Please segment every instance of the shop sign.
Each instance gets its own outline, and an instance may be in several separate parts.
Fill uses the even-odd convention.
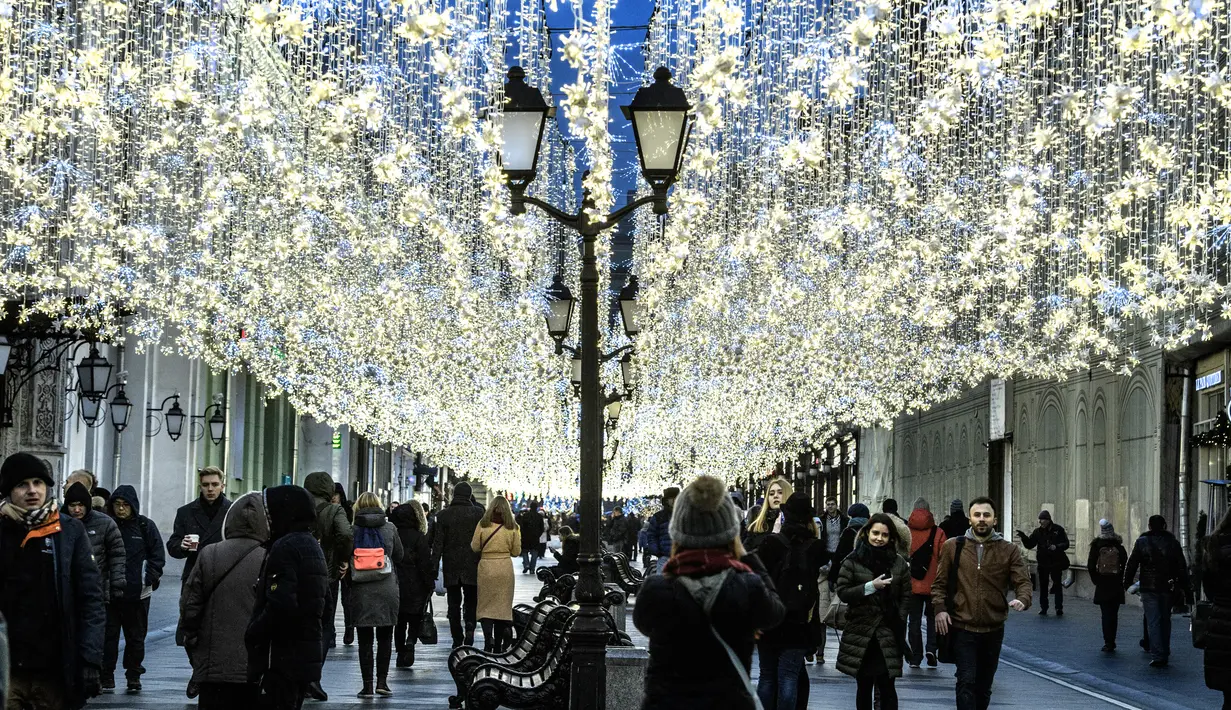
[[[1223,370],[1220,369],[1197,378],[1196,383],[1196,391],[1202,391],[1214,387],[1221,384],[1223,379]]]

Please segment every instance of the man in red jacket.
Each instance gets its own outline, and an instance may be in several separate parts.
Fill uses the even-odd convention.
[[[929,667],[937,667],[937,641],[935,632],[934,609],[930,601],[932,588],[942,547],[947,539],[945,532],[937,526],[928,502],[923,498],[917,498],[907,523],[911,531],[910,558],[912,595],[908,624],[909,663],[911,667],[919,668],[925,656]],[[926,648],[923,644],[921,624],[926,618]]]

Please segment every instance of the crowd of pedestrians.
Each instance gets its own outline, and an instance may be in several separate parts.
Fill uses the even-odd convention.
[[[435,633],[430,607],[434,586],[446,597],[452,646],[473,645],[481,624],[485,651],[504,652],[513,644],[514,559],[521,558],[523,573],[533,574],[551,536],[558,536],[556,573],[578,572],[577,515],[556,520],[527,500],[517,514],[502,495],[482,507],[465,481],[454,486],[449,504],[435,513],[416,502],[384,508],[378,496],[365,491],[352,506],[328,472],[310,473],[303,482],[227,499],[224,472],[211,466],[198,471],[199,496],[177,510],[171,535],[165,541],[131,485],[102,490],[88,471],[75,471],[58,490],[45,462],[21,452],[0,464],[0,610],[8,621],[12,670],[9,708],[75,709],[102,692],[115,692],[117,666],[122,667],[127,693],[140,693],[151,596],[159,589],[167,555],[184,561],[176,642],[185,648],[191,672],[186,691],[203,708],[245,707],[298,710],[306,699],[328,699],[320,683],[329,649],[336,646],[335,611],[342,605],[343,645],[358,642],[361,698],[391,697],[390,666],[412,668],[419,637]],[[994,500],[951,501],[947,517],[938,523],[927,500],[918,498],[905,520],[892,498],[875,515],[861,502],[841,511],[833,497],[817,512],[810,498],[780,478],[769,481],[763,501],[743,514],[743,498],[716,478],[701,475],[684,488],[664,489],[661,509],[643,521],[617,504],[599,529],[606,548],[635,558],[638,547],[655,560],[633,607],[633,623],[650,639],[644,708],[754,708],[788,710],[806,707],[811,692],[806,664],[823,661],[828,626],[841,626],[836,668],[854,679],[854,708],[897,709],[896,681],[908,666],[955,664],[958,710],[989,708],[1009,611],[1026,611],[1037,597],[1023,549],[1036,551],[1039,613],[1064,614],[1063,586],[1072,548],[1067,532],[1043,509],[1032,532],[1016,531],[1020,546],[1000,536]],[[1131,592],[1142,596],[1142,645],[1156,668],[1169,664],[1172,610],[1194,592],[1182,547],[1161,516],[1152,516],[1147,529],[1128,548],[1110,520],[1102,520],[1085,560],[1102,620],[1103,652],[1116,653],[1120,609]],[[1205,676],[1208,687],[1231,694],[1231,514],[1197,545],[1206,597]],[[755,653],[761,670],[755,683],[750,674]]]

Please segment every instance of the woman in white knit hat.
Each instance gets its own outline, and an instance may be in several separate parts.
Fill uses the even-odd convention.
[[[1113,524],[1104,518],[1100,522],[1100,535],[1092,541],[1087,562],[1087,569],[1095,588],[1094,603],[1100,607],[1102,615],[1102,628],[1104,641],[1103,652],[1110,653],[1115,652],[1118,627],[1118,614],[1120,606],[1125,605],[1125,593],[1123,583],[1123,578],[1128,555],[1121,538],[1114,530]]]
[[[633,619],[637,628],[649,638],[649,656],[643,710],[760,709],[756,694],[749,677],[756,630],[777,627],[786,612],[761,561],[754,554],[746,553],[739,540],[740,517],[721,479],[701,475],[677,497],[669,528],[673,551],[661,574],[648,577],[636,598]]]

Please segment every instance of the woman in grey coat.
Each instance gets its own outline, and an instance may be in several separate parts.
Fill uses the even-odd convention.
[[[357,500],[354,524],[355,548],[359,549],[365,536],[361,528],[378,530],[383,546],[387,573],[377,574],[354,569],[354,559],[349,567],[351,618],[358,635],[360,667],[364,686],[358,695],[362,698],[392,695],[387,679],[392,653],[393,632],[398,620],[400,604],[400,595],[397,577],[393,570],[403,557],[403,546],[395,526],[387,520],[377,495],[366,491]],[[376,645],[375,688],[373,684],[373,641]]]
[[[255,585],[259,578],[266,551],[263,545],[269,538],[269,527],[260,493],[250,493],[236,500],[226,512],[222,530],[223,540],[203,549],[184,586],[181,602],[181,620],[186,646],[193,669],[193,680],[199,687],[199,708],[226,710],[256,706],[259,687],[248,682],[248,656],[244,640],[244,635],[256,601]]]

